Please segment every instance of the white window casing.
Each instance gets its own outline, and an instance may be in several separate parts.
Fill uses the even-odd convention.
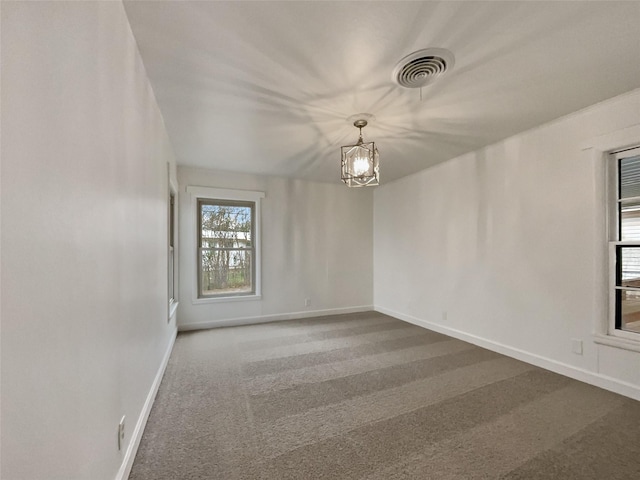
[[[261,300],[261,266],[262,262],[261,255],[261,201],[265,196],[264,192],[243,190],[225,189],[197,186],[187,186],[186,191],[189,195],[190,205],[187,245],[187,249],[194,268],[191,280],[192,303],[197,304],[257,300]],[[253,241],[255,249],[254,272],[254,284],[253,293],[245,295],[225,296],[199,297],[199,290],[198,275],[200,270],[198,264],[199,260],[198,211],[198,203],[199,199],[238,202],[250,202],[255,204],[253,229],[254,233]]]

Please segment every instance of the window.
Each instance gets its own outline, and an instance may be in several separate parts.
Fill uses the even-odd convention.
[[[177,209],[176,195],[177,189],[169,182],[168,204],[167,217],[167,243],[168,247],[167,254],[167,281],[168,303],[168,322],[173,317],[177,309],[178,304],[177,271],[177,261],[176,257],[177,253],[177,233],[176,229]]]
[[[198,199],[199,268],[199,297],[226,296],[255,294],[255,270],[253,266],[255,257],[254,233],[255,203],[205,199]]]
[[[186,191],[190,197],[190,226],[185,240],[193,261],[181,266],[184,270],[186,275],[192,279],[192,303],[197,304],[237,301],[261,300],[261,220],[260,209],[264,192],[215,188],[196,186],[187,186]]]
[[[175,194],[171,191],[169,195],[168,210],[168,294],[170,311],[171,313],[171,308],[176,301],[175,288]]]
[[[610,183],[610,220],[609,225],[610,239],[612,314],[610,320],[609,333],[619,336],[633,338],[640,334],[640,146],[612,153],[610,157],[609,173]]]

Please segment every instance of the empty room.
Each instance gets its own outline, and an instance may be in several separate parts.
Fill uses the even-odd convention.
[[[0,478],[4,480],[143,480],[640,479],[640,1],[113,1],[0,1]]]

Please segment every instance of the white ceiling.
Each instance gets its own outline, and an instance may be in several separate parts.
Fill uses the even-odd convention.
[[[375,115],[375,120],[363,130],[365,141],[376,141],[381,157],[381,183],[396,179],[640,86],[640,1],[570,2],[315,2],[165,1],[159,2],[125,2],[126,11],[166,124],[179,164],[261,174],[281,175],[332,182],[339,182],[339,146],[356,142],[358,131],[346,119],[361,111]],[[404,89],[393,84],[391,76],[395,64],[408,53],[427,47],[447,48],[455,54],[455,67],[448,75],[422,90]]]

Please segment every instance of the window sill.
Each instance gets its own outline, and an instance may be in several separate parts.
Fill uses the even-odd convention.
[[[640,337],[637,341],[630,339],[618,337],[612,335],[594,334],[594,343],[622,349],[636,352],[640,352]]]
[[[261,295],[239,295],[237,296],[222,297],[202,298],[192,299],[192,304],[202,304],[219,303],[234,302],[255,301],[263,299]]]

